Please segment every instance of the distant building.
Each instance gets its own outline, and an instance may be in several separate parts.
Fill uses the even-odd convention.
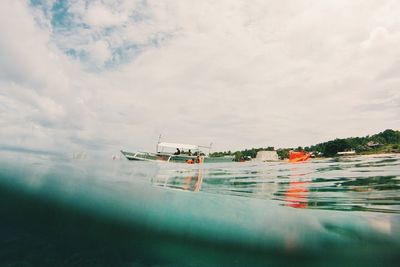
[[[338,152],[337,155],[344,155],[342,156],[347,155],[354,155],[357,153],[353,150],[349,151],[346,151]]]
[[[264,162],[269,161],[278,161],[279,159],[278,155],[276,151],[258,151],[255,159],[256,161],[260,161]]]
[[[377,147],[382,145],[378,143],[373,141],[369,141],[367,144],[368,147],[372,148]]]

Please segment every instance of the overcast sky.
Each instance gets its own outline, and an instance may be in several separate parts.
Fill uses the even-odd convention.
[[[388,128],[400,129],[400,0],[345,0],[290,0],[198,0],[64,0],[0,0],[0,147],[32,149],[64,153],[83,151],[89,153],[108,154],[117,153],[119,149],[153,151],[160,133],[164,141],[200,144],[214,143],[214,150],[234,150],[255,147],[273,146],[278,147],[305,146],[339,137],[362,136],[379,132]]]

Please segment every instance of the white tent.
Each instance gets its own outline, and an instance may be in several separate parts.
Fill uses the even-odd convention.
[[[199,150],[199,147],[197,145],[185,144],[174,143],[160,142],[162,143],[158,143],[158,147],[163,148],[177,148],[181,149],[190,150],[188,149],[195,151],[195,150]]]

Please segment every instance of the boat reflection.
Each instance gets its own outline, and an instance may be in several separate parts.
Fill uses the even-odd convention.
[[[200,191],[203,179],[203,172],[201,168],[190,170],[170,171],[160,172],[157,176],[152,179],[152,184],[156,186],[165,187],[182,190],[187,191],[199,192]]]
[[[196,192],[200,191],[201,186],[202,182],[202,174],[200,170],[197,170],[197,174],[192,174],[185,177],[184,182],[182,189]]]

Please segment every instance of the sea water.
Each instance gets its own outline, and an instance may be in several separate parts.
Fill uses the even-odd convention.
[[[305,163],[269,162],[223,163],[197,165],[145,162],[131,162],[126,160],[90,159],[78,160],[60,156],[35,153],[21,153],[2,151],[0,157],[0,266],[230,266],[398,266],[400,258],[400,155],[383,155],[322,159],[312,159]]]

